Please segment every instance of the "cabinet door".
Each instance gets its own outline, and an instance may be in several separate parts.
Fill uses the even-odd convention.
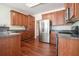
[[[28,23],[27,25],[28,21],[27,23],[28,20],[27,15],[23,15],[22,13],[22,16],[20,17],[22,17],[21,21],[23,26],[27,27]]]
[[[28,28],[30,31],[31,27],[31,19],[29,15],[28,17]]]
[[[56,18],[57,20],[56,19],[57,25],[61,25],[65,24],[64,15],[65,15],[65,11],[64,10],[56,12],[57,16],[56,14]]]
[[[22,20],[21,14],[17,12],[13,11],[11,11],[11,24],[14,25],[22,25],[21,22],[22,24],[21,20]]]
[[[21,26],[22,24],[22,15],[20,13],[16,13],[18,14],[17,17],[18,15],[17,21],[17,25]]]
[[[75,3],[75,17],[79,18],[79,3]]]
[[[42,15],[42,19],[45,20],[43,19],[47,19],[47,14],[43,14],[45,15]]]
[[[66,11],[62,10],[61,11],[57,11],[52,13],[52,20],[51,20],[53,25],[61,25],[65,24],[64,15],[65,13],[64,12]]]
[[[33,22],[34,18],[33,17],[29,15],[28,18],[28,28],[32,30],[33,26]]]
[[[28,18],[27,20],[27,15],[25,15],[15,11],[11,11],[11,23],[12,25],[25,26],[27,25],[27,22]]]
[[[26,28],[28,25],[28,17],[29,16],[25,15],[24,24]]]
[[[43,14],[42,17],[43,20],[47,19],[51,20],[51,16],[52,18],[51,13],[47,13],[49,14]]]
[[[18,35],[9,37],[0,38],[0,56],[17,56],[18,55],[19,57],[21,50],[21,37]]]
[[[31,20],[32,29],[34,32],[35,28],[35,21],[33,16]]]
[[[14,21],[15,17],[14,15],[16,14],[11,11],[11,25],[14,25]]]
[[[58,20],[57,22],[57,16],[56,12],[54,12],[50,15],[52,16],[52,20],[50,21],[52,21],[52,25],[57,25]]]
[[[55,32],[51,32],[50,39],[50,43],[52,44],[56,44],[56,33]]]
[[[11,24],[13,25],[17,25],[17,17],[18,17],[16,12],[13,12],[12,10],[11,15]]]
[[[25,15],[22,15],[22,25],[25,25]]]
[[[79,39],[78,41],[79,38],[76,38],[72,37],[74,38],[70,37],[65,37],[60,34],[58,36],[58,55],[61,56],[79,56]]]

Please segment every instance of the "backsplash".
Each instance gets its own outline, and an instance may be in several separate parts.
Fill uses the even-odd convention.
[[[52,26],[51,30],[72,30],[72,26],[79,26],[79,21],[76,22],[72,24],[60,25],[56,26]]]
[[[71,30],[72,25],[62,25],[58,26],[52,26],[52,29],[50,30]]]
[[[76,22],[71,26],[79,26],[79,21],[78,21]]]
[[[12,30],[25,30],[25,27],[23,26],[9,26],[9,29]]]
[[[7,25],[5,24],[0,24],[0,27],[7,27]]]

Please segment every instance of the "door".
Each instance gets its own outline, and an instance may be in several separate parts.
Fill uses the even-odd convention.
[[[50,37],[50,21],[48,20],[43,20],[39,21],[40,26],[39,24],[39,31],[40,41],[43,42],[49,43]]]

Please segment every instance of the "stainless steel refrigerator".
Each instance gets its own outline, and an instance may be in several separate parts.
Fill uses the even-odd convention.
[[[50,43],[50,20],[39,20],[38,24],[39,22],[38,26],[39,30],[39,41],[47,43]]]

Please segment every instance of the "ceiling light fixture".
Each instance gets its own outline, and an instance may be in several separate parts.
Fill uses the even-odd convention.
[[[40,4],[41,3],[26,3],[26,6],[30,7],[34,7]]]

